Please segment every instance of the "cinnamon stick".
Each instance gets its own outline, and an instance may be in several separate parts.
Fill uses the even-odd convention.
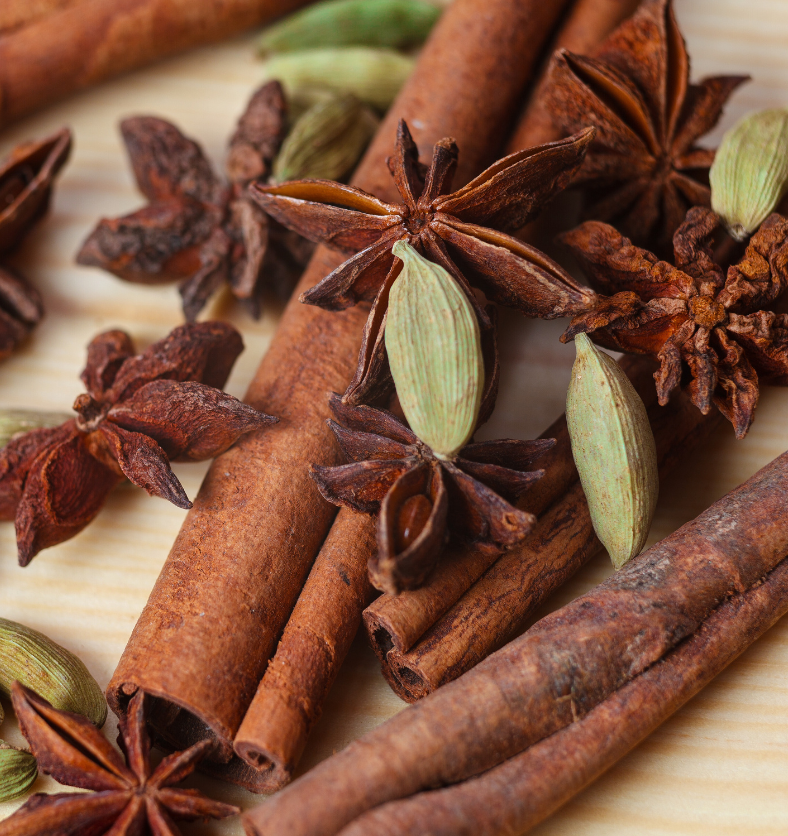
[[[610,768],[695,695],[788,611],[788,559],[784,559],[760,584],[733,596],[712,613],[695,633],[657,663],[590,711],[586,716],[480,776],[437,791],[419,793],[406,800],[384,804],[358,818],[341,831],[341,836],[358,836],[374,832],[378,836],[404,836],[416,833],[428,833],[432,836],[498,836],[502,834],[523,834],[545,819]]]
[[[461,675],[520,632],[528,618],[543,601],[603,548],[594,532],[587,503],[581,485],[577,483],[562,498],[554,503],[522,545],[503,555],[446,614],[430,629],[416,646],[406,653],[393,650],[387,655],[388,679],[401,698],[413,702]],[[721,422],[720,412],[704,416],[683,392],[664,407],[653,405],[648,412],[656,443],[661,479]]]
[[[67,7],[76,5],[86,0],[5,0],[0,7],[0,34],[5,34],[12,30],[18,29],[35,21],[46,17]]]
[[[136,689],[151,694],[151,723],[165,742],[180,747],[199,738],[215,738],[213,760],[223,762],[228,778],[258,791],[264,779],[233,757],[232,742],[320,546],[336,513],[320,496],[308,474],[308,463],[335,464],[339,455],[325,421],[329,416],[326,392],[344,390],[353,374],[367,310],[363,305],[336,314],[298,303],[298,296],[338,266],[343,257],[319,247],[285,311],[276,334],[245,396],[249,404],[263,404],[280,419],[273,432],[250,434],[213,464],[187,517],[107,690],[113,711],[122,714]],[[399,117],[409,120],[417,141],[425,149],[447,134],[455,137],[462,148],[456,182],[465,182],[493,156],[501,128],[527,80],[543,40],[563,7],[563,0],[457,0],[445,12],[422,51],[417,67],[381,126],[352,183],[390,200],[394,187],[385,162],[392,149]]]
[[[266,671],[236,736],[234,748],[240,757],[260,771],[261,790],[272,793],[289,782],[304,750],[308,736],[322,712],[322,707],[337,673],[349,650],[361,621],[361,613],[369,598],[371,590],[367,570],[368,556],[375,548],[375,526],[369,516],[342,508],[317,558],[286,627],[276,652]]]
[[[310,0],[84,0],[77,2],[46,0],[43,16],[34,16],[34,8],[29,9],[28,24],[0,35],[0,128],[19,117],[101,81],[196,46],[220,41],[306,4]]]
[[[783,499],[788,486],[788,453],[780,456],[701,515],[637,557],[596,588],[538,622],[524,634],[461,677],[402,712],[310,771],[269,801],[243,816],[248,835],[331,836],[370,808],[432,788],[456,783],[485,771],[578,720],[665,657],[685,639],[696,633],[707,619],[733,595],[755,589],[788,553],[788,506]]]

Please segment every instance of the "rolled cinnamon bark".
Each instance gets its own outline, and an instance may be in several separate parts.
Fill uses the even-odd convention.
[[[499,552],[484,551],[472,546],[447,551],[439,565],[422,588],[397,595],[384,594],[377,598],[363,613],[364,622],[372,646],[381,662],[384,675],[397,693],[405,699],[408,691],[393,673],[387,655],[391,649],[403,654],[416,644],[501,556]],[[543,434],[542,438],[556,438],[556,445],[541,458],[540,464],[546,475],[523,497],[517,506],[539,516],[577,482],[578,476],[572,456],[565,416],[561,415]],[[648,408],[657,402],[652,374],[657,366],[645,357],[627,356],[620,363]]]
[[[658,662],[699,628],[729,597],[757,586],[788,554],[788,504],[783,499],[788,486],[788,452],[779,457],[694,520],[637,557],[602,584],[538,622],[524,634],[459,678],[402,712],[310,771],[276,796],[242,817],[250,836],[332,836],[370,808],[429,789],[456,783],[481,773],[577,721]]]
[[[371,592],[367,569],[368,556],[375,550],[375,524],[371,517],[343,507],[321,549],[286,627],[276,652],[266,671],[236,736],[234,747],[238,755],[260,772],[261,790],[272,793],[289,782],[304,750],[308,736],[321,714],[324,701],[361,623],[361,614]]]
[[[281,419],[272,432],[250,434],[213,464],[187,517],[109,685],[107,695],[114,712],[123,713],[131,695],[140,687],[151,696],[151,723],[164,741],[179,748],[205,736],[217,740],[212,759],[226,762],[227,778],[259,792],[261,775],[233,760],[232,742],[320,546],[336,513],[320,496],[308,473],[309,463],[337,464],[338,451],[325,421],[329,416],[326,392],[343,391],[353,375],[367,309],[363,305],[338,313],[300,304],[297,297],[339,265],[344,257],[319,247],[298,286],[245,398],[249,404],[264,405]],[[422,51],[417,67],[383,122],[352,183],[391,201],[394,189],[385,161],[393,147],[398,118],[407,118],[416,139],[425,150],[445,135],[455,136],[461,149],[457,183],[467,182],[494,153],[499,134],[527,80],[546,34],[561,12],[564,0],[456,0],[445,12]]]
[[[80,0],[38,0],[49,12],[21,27],[0,36],[0,127],[21,116],[98,82],[193,47],[216,42],[305,5],[310,0]],[[36,6],[25,0],[25,7]],[[30,8],[31,17],[36,9]]]
[[[0,7],[0,36],[12,30],[18,29],[63,9],[87,1],[85,0],[4,0]]]
[[[385,804],[359,817],[341,831],[340,836],[356,836],[373,833],[377,836],[409,836],[414,833],[428,833],[432,836],[498,836],[502,834],[525,834],[610,768],[696,694],[788,611],[788,559],[784,559],[760,584],[732,597],[713,612],[695,633],[656,664],[595,707],[587,715],[484,774],[451,787],[417,794],[406,800]]]
[[[528,538],[519,546],[502,556],[426,634],[416,646],[405,654],[392,649],[386,657],[387,678],[398,695],[411,703],[464,673],[518,634],[528,618],[543,601],[603,548],[594,532],[586,499],[579,481],[546,512]],[[655,439],[661,479],[722,421],[718,411],[704,417],[683,391],[664,407],[654,404],[648,411]]]

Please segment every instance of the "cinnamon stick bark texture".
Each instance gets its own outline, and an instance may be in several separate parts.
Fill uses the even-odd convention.
[[[382,664],[384,675],[397,693],[404,698],[409,698],[408,690],[392,671],[391,661],[386,658],[389,651],[406,652],[458,601],[500,557],[499,552],[487,552],[471,546],[447,553],[426,584],[418,590],[405,592],[397,596],[385,594],[376,599],[364,612],[364,621],[371,644]],[[522,499],[518,506],[539,516],[577,482],[578,476],[572,456],[565,416],[561,415],[543,434],[542,438],[556,438],[556,444],[539,462],[547,473]],[[657,402],[652,375],[657,366],[644,357],[625,356],[620,363],[648,408]]]
[[[520,632],[529,617],[542,602],[603,548],[594,532],[586,499],[581,484],[577,483],[560,500],[554,503],[522,545],[501,557],[416,646],[406,653],[393,650],[387,655],[388,679],[397,694],[411,702],[421,698],[467,671]],[[661,479],[721,422],[719,412],[704,417],[686,394],[682,393],[666,406],[652,405],[649,414],[656,444]]]
[[[235,739],[235,751],[248,763],[261,771],[261,789],[273,792],[289,782],[304,750],[308,736],[321,714],[324,701],[361,623],[361,613],[371,593],[367,570],[368,556],[375,548],[375,526],[372,517],[342,508],[317,558],[286,627],[276,652],[268,667]]]
[[[637,557],[602,584],[537,623],[524,634],[466,674],[397,715],[309,772],[269,801],[243,816],[248,835],[331,836],[370,808],[429,789],[456,783],[485,771],[579,719],[652,666],[699,629],[704,621],[728,599],[758,585],[788,554],[788,506],[783,499],[788,486],[788,452],[779,457],[694,520]]]
[[[52,11],[23,26],[0,36],[0,127],[19,117],[101,81],[196,46],[216,42],[306,5],[309,0],[86,0],[58,3],[52,0],[44,4]]]
[[[249,404],[263,404],[280,419],[273,432],[249,435],[214,463],[182,528],[107,690],[113,711],[122,714],[133,691],[141,688],[154,697],[152,723],[164,740],[176,747],[207,736],[217,740],[213,758],[231,761],[232,742],[336,511],[321,498],[308,474],[309,463],[336,464],[339,453],[325,421],[329,416],[326,392],[344,390],[353,374],[367,311],[363,305],[338,313],[300,304],[297,297],[339,265],[344,257],[318,248],[288,307],[245,398]],[[532,70],[540,47],[563,7],[563,0],[455,0],[435,27],[413,74],[381,126],[352,183],[389,200],[394,198],[392,181],[384,161],[393,148],[397,122],[401,116],[413,125],[415,137],[425,151],[444,135],[453,135],[463,149],[456,182],[466,182],[494,155],[501,124],[505,123]],[[237,759],[228,764],[233,780],[258,790],[262,780],[253,770],[239,770]]]
[[[480,776],[440,790],[418,794],[406,800],[385,804],[365,814],[340,831],[342,836],[374,833],[378,836],[404,836],[416,833],[428,833],[432,836],[494,836],[526,833],[600,776],[686,703],[788,611],[788,560],[783,560],[762,582],[734,596],[717,608],[693,635],[642,674],[609,697],[581,719]]]

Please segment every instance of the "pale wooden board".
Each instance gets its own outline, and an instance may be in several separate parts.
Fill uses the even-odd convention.
[[[14,261],[43,289],[48,316],[26,348],[0,367],[1,405],[64,410],[81,390],[78,378],[87,341],[99,330],[117,326],[127,329],[142,346],[165,335],[181,318],[175,288],[134,287],[101,272],[73,266],[73,253],[98,217],[118,215],[140,206],[116,129],[119,118],[146,112],[165,116],[201,142],[218,167],[222,163],[226,139],[249,94],[264,74],[247,37],[182,57],[89,91],[5,131],[0,137],[0,155],[17,142],[70,124],[77,135],[73,158],[60,179],[51,214],[29,238]],[[788,832],[788,623],[781,622],[699,696],[612,771],[535,831],[541,836],[598,836],[728,834],[782,834]],[[16,566],[12,525],[0,524],[0,614],[39,628],[80,655],[103,687],[107,682],[183,519],[183,512],[136,489],[118,488],[95,523],[74,540],[40,554],[24,571]],[[693,75],[748,72],[756,79],[735,95],[722,124],[726,126],[752,108],[783,105],[788,99],[788,4],[780,0],[675,0],[693,60]],[[744,442],[736,442],[727,427],[664,485],[650,541],[664,537],[788,447],[788,391],[765,391],[753,430]],[[487,437],[535,437],[561,412],[574,350],[557,342],[561,323],[528,322],[504,313],[503,376],[498,411],[484,432]],[[302,762],[306,769],[405,707],[386,687],[370,651],[357,639]],[[247,347],[230,378],[229,392],[241,396],[274,331],[278,312],[272,307],[258,324],[227,303],[212,309],[242,330]],[[600,557],[557,594],[544,611],[564,603],[610,574],[608,562]],[[262,799],[199,777],[194,781],[219,797],[248,808]],[[195,496],[207,464],[175,467],[190,496]],[[183,827],[187,833],[241,834],[239,821]],[[5,717],[0,736],[19,742],[12,716]],[[35,790],[56,791],[55,781],[39,779]],[[0,816],[11,812],[17,803],[0,804]],[[112,719],[105,729],[114,738]]]

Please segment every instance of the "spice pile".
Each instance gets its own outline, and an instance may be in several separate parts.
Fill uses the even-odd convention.
[[[123,113],[122,136],[144,207],[82,217],[77,276],[156,313],[157,327],[116,329],[104,314],[90,333],[81,395],[36,408],[0,409],[0,514],[15,525],[19,564],[12,572],[56,577],[60,555],[101,543],[138,493],[120,487],[128,481],[188,511],[164,565],[158,547],[137,576],[106,547],[101,566],[123,585],[138,576],[137,607],[149,596],[122,654],[87,660],[119,722],[121,756],[99,731],[107,707],[85,665],[42,634],[9,621],[0,626],[0,678],[31,751],[0,747],[0,798],[25,795],[40,772],[93,794],[34,795],[0,827],[5,833],[178,831],[174,820],[234,816],[238,809],[176,785],[195,769],[256,793],[278,792],[264,804],[210,783],[210,793],[249,808],[234,825],[250,834],[490,834],[525,831],[543,820],[650,734],[788,610],[786,459],[782,455],[685,525],[644,551],[666,475],[725,444],[750,449],[749,430],[775,419],[765,388],[788,384],[786,217],[788,109],[751,112],[715,143],[708,138],[743,76],[695,80],[671,0],[455,0],[444,12],[421,0],[325,0],[265,30],[257,46],[274,78],[252,92],[239,119],[203,132],[204,148],[163,115]],[[11,372],[57,333],[33,326],[49,304],[60,318],[67,290],[14,278],[31,258],[20,238],[42,214],[69,145],[63,133],[14,154],[0,175],[8,213],[7,352]],[[319,717],[338,692],[356,712],[346,684],[328,697],[357,633],[366,634],[392,693],[414,705],[314,767]],[[541,425],[511,413],[513,340],[523,333],[545,358],[574,340],[576,355],[564,414]],[[247,333],[257,349],[287,296],[291,296],[243,400],[222,391]],[[0,21],[0,54],[28,31],[80,7],[72,0],[35,20]],[[587,579],[566,585],[592,559],[607,552],[616,571],[591,589]],[[561,411],[553,382],[534,397],[534,415]],[[173,462],[215,458],[201,486]],[[565,605],[532,623],[551,594],[561,588]],[[62,666],[72,671],[60,695],[47,672]],[[223,178],[211,159],[229,135]],[[185,324],[177,325],[172,282],[178,281]],[[151,514],[167,515],[166,503],[144,502]],[[50,220],[32,235],[52,235]]]

